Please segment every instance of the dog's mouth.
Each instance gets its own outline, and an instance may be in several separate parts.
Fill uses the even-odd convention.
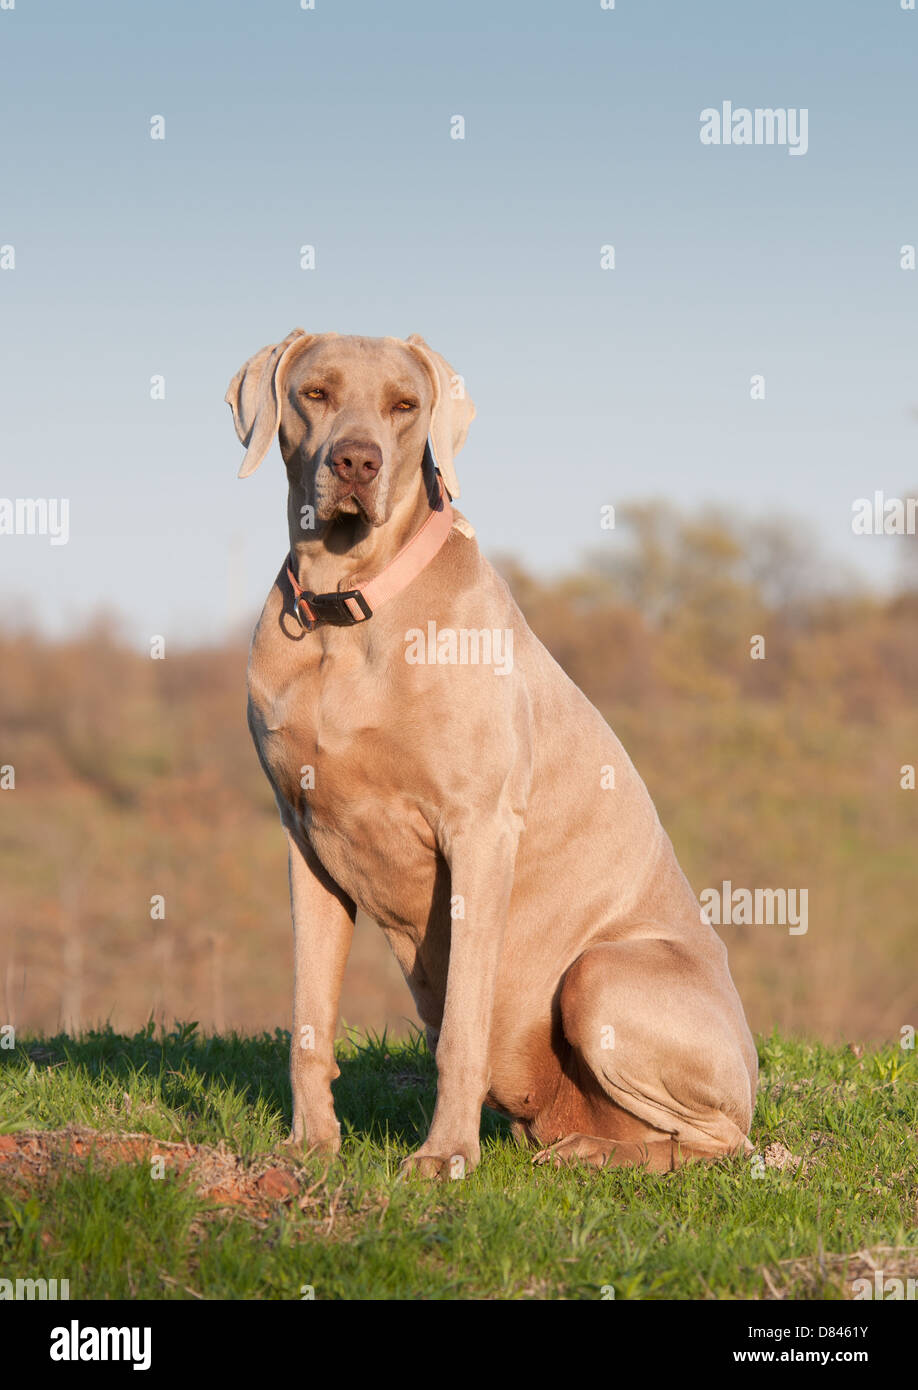
[[[372,526],[379,525],[379,517],[375,504],[375,493],[371,491],[365,496],[365,487],[358,485],[344,485],[319,510],[320,520],[331,522],[349,517],[359,517]]]
[[[333,500],[331,513],[332,517],[340,515],[357,515],[362,514],[368,521],[370,518],[368,510],[363,500],[355,490],[349,490],[340,494]]]
[[[348,518],[360,518],[373,527],[380,524],[380,504],[382,500],[377,477],[360,481],[350,478],[340,478],[334,475],[331,470],[320,469],[316,475],[313,484],[317,519],[323,523],[331,523]]]

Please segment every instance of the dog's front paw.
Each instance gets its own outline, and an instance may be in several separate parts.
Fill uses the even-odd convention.
[[[462,1179],[472,1172],[478,1164],[480,1153],[478,1146],[464,1145],[448,1146],[436,1145],[436,1152],[425,1145],[403,1160],[400,1166],[400,1175],[445,1181]],[[447,1147],[449,1152],[442,1152]]]

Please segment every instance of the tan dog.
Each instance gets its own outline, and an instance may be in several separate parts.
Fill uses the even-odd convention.
[[[457,515],[432,559],[369,616],[334,596],[369,585],[440,507],[427,439],[449,494],[458,494],[453,462],[475,413],[460,379],[423,341],[296,332],[248,360],[226,393],[246,452],[241,477],[255,470],[278,433],[289,485],[290,572],[282,566],[254,635],[249,671],[249,722],[261,761],[274,789],[288,840],[295,955],[292,1141],[336,1152],[340,1137],[329,1083],[338,1075],[333,1049],[341,984],[357,905],[381,925],[406,977],[438,1064],[438,1095],[428,1138],[405,1165],[421,1174],[458,1176],[477,1165],[482,1103],[514,1119],[517,1138],[543,1146],[537,1158],[673,1168],[686,1156],[708,1157],[747,1149],[756,1082],[756,1053],[720,940],[704,919],[642,781],[609,726],[533,635],[505,585],[480,552],[468,523]]]

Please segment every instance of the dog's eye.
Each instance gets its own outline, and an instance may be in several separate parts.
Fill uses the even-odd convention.
[[[404,412],[413,410],[417,408],[415,403],[409,400],[400,400],[393,409]]]
[[[322,400],[326,399],[326,395],[325,391],[317,387],[312,388],[304,388],[302,394],[310,399],[317,400]]]

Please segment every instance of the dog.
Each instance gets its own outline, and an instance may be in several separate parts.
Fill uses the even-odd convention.
[[[427,1139],[402,1164],[407,1174],[461,1178],[479,1163],[482,1104],[510,1118],[518,1142],[535,1147],[534,1161],[673,1170],[687,1160],[748,1152],[758,1059],[721,941],[702,913],[641,779],[614,733],[532,633],[504,582],[480,552],[471,524],[451,506],[460,493],[454,465],[475,412],[461,377],[420,336],[375,338],[296,331],[251,357],[234,376],[226,396],[245,455],[239,476],[251,475],[277,437],[287,473],[289,547],[254,633],[248,670],[249,726],[287,835],[295,960],[291,1072],[293,1115],[290,1142],[334,1155],[341,1143],[330,1084],[339,1075],[333,1049],[341,986],[358,906],[381,926],[410,988],[439,1072],[436,1103]]]

